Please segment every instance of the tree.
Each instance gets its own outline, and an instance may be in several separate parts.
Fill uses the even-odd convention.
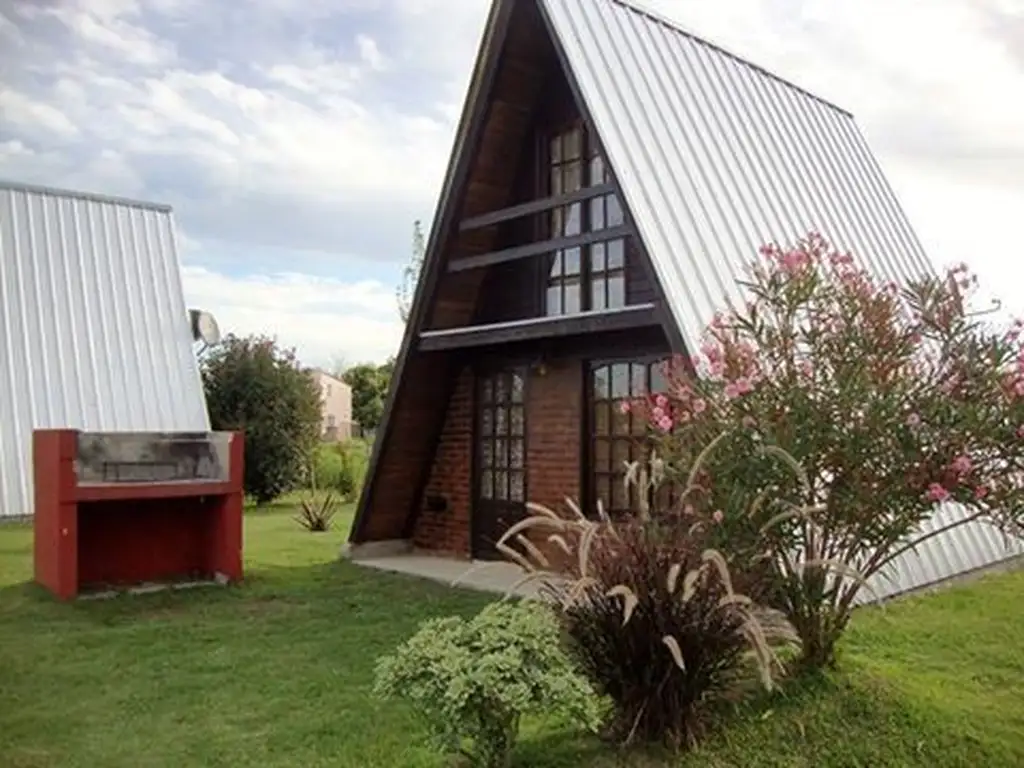
[[[744,308],[716,318],[699,353],[672,366],[666,392],[652,393],[633,406],[643,409],[655,434],[658,452],[678,486],[693,490],[668,512],[718,530],[716,545],[738,559],[757,552],[770,573],[764,598],[784,612],[801,637],[803,660],[811,668],[834,664],[836,647],[866,582],[927,539],[974,520],[990,522],[1012,536],[1024,533],[1024,351],[1020,321],[1007,333],[985,327],[967,305],[976,281],[962,264],[941,277],[925,276],[904,286],[878,284],[845,253],[835,252],[821,236],[813,234],[791,246],[766,245],[746,284],[750,301]],[[943,502],[958,503],[963,513],[926,528]],[[698,455],[707,456],[707,471],[692,479],[686,474]]]
[[[300,367],[293,350],[281,350],[273,340],[263,336],[237,337],[230,335],[202,361],[202,374],[211,424],[215,430],[242,430],[245,435],[245,491],[260,504],[266,503],[297,486],[309,465],[319,438],[321,423],[321,397],[319,388],[308,370]]]
[[[409,264],[404,268],[401,281],[396,291],[399,313],[403,323],[408,321],[414,295],[423,265],[425,253],[425,241],[420,220],[415,220],[413,227],[412,252]]]
[[[352,388],[352,403],[353,419],[365,430],[373,430],[377,428],[383,415],[384,405],[393,371],[394,360],[390,360],[383,364],[363,363],[349,367],[342,375],[342,379]]]

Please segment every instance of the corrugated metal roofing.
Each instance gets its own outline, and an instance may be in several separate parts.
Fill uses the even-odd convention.
[[[934,269],[851,114],[647,12],[618,0],[540,0],[595,128],[686,343],[694,350],[714,313],[742,300],[738,281],[762,244],[773,241],[784,243],[815,229],[843,250],[848,249],[880,279],[902,282]],[[1007,557],[1001,538],[984,526],[970,526],[935,538],[896,565],[893,584],[879,583],[879,590],[889,593],[902,591]]]
[[[34,501],[30,454],[33,428],[77,428],[87,430],[208,430],[209,424],[185,306],[171,210],[165,206],[0,182],[0,393],[0,518],[31,514]]]

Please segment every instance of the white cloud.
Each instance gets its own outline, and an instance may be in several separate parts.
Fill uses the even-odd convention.
[[[43,131],[54,135],[59,139],[66,139],[76,136],[79,131],[65,113],[49,104],[35,100],[25,94],[0,86],[0,112],[13,124],[27,131]]]
[[[339,356],[350,363],[365,361],[381,362],[398,351],[403,328],[398,318],[393,288],[372,281],[346,282],[288,273],[233,278],[202,267],[186,267],[182,273],[188,306],[203,308],[213,313],[223,333],[247,334],[256,333],[275,337],[284,346],[295,346],[304,365],[326,366]]]

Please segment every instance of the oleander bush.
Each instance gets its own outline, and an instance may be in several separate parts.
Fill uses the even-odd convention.
[[[939,276],[925,275],[904,285],[880,284],[847,253],[839,252],[814,233],[790,246],[766,245],[743,285],[749,302],[711,323],[703,347],[691,358],[676,358],[667,369],[667,386],[625,406],[642,411],[670,482],[681,482],[696,455],[706,454],[698,493],[683,502],[683,513],[711,514],[718,522],[716,544],[727,561],[745,561],[763,554],[762,566],[769,576],[752,596],[783,611],[800,635],[804,665],[817,668],[834,664],[838,642],[863,591],[898,558],[932,537],[975,520],[990,522],[1012,537],[1023,531],[1022,468],[1024,461],[1024,348],[1021,343],[1022,321],[1001,330],[971,306],[978,280],[962,264]],[[949,523],[925,527],[942,504],[960,507]]]

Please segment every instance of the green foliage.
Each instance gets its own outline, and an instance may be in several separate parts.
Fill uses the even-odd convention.
[[[750,301],[744,309],[716,319],[699,354],[669,371],[667,388],[633,405],[646,413],[671,477],[681,481],[694,456],[718,439],[699,483],[701,491],[683,501],[686,516],[716,522],[720,546],[739,558],[767,550],[771,584],[763,597],[785,612],[801,636],[805,663],[813,668],[834,664],[836,644],[867,581],[926,539],[973,520],[991,521],[1009,533],[1021,533],[1024,509],[1020,468],[1024,462],[1024,356],[1020,342],[1020,321],[1008,334],[988,329],[969,311],[968,300],[976,281],[962,264],[942,277],[924,277],[905,286],[879,285],[848,254],[836,252],[814,233],[791,247],[766,246],[746,285]],[[967,510],[958,520],[927,532],[922,527],[945,501],[956,501]]]
[[[406,699],[426,722],[439,747],[449,752],[463,752],[474,765],[488,768],[506,766],[519,729],[520,717],[531,712],[564,715],[592,730],[599,724],[599,705],[589,685],[574,670],[562,646],[558,624],[549,608],[537,602],[494,602],[469,621],[454,617],[428,620],[395,654],[379,659],[374,690],[379,697]]]
[[[338,492],[342,499],[348,501],[354,500],[361,491],[368,466],[370,447],[368,441],[362,439],[355,438],[342,442],[333,442],[321,443],[316,450],[314,468],[310,478],[310,486],[321,489],[330,489]]]
[[[352,388],[352,407],[353,419],[365,430],[375,430],[380,423],[394,365],[393,359],[381,365],[366,363],[350,366],[342,375],[342,379]]]
[[[706,728],[713,703],[737,685],[748,683],[750,659],[764,686],[771,689],[777,660],[773,646],[795,641],[791,626],[776,613],[754,605],[750,598],[736,589],[750,587],[750,575],[758,571],[731,569],[721,554],[711,546],[713,526],[697,520],[651,518],[645,504],[638,513],[612,521],[600,506],[595,520],[586,517],[570,502],[576,515],[568,520],[542,505],[529,504],[535,514],[514,525],[503,536],[497,548],[529,573],[526,579],[542,581],[542,592],[560,605],[562,621],[581,666],[599,693],[607,696],[615,706],[609,734],[621,742],[661,742],[675,749],[695,747]],[[639,489],[658,489],[662,474],[661,461],[654,457],[646,468],[633,464],[626,480]],[[555,562],[531,542],[525,532],[544,535],[563,551]]]
[[[245,491],[261,504],[271,501],[299,484],[303,479],[319,437],[320,423],[320,391],[310,373],[299,365],[292,350],[282,350],[270,338],[253,336],[246,338],[229,336],[202,360],[202,375],[212,427],[216,430],[243,430],[245,434]]]

